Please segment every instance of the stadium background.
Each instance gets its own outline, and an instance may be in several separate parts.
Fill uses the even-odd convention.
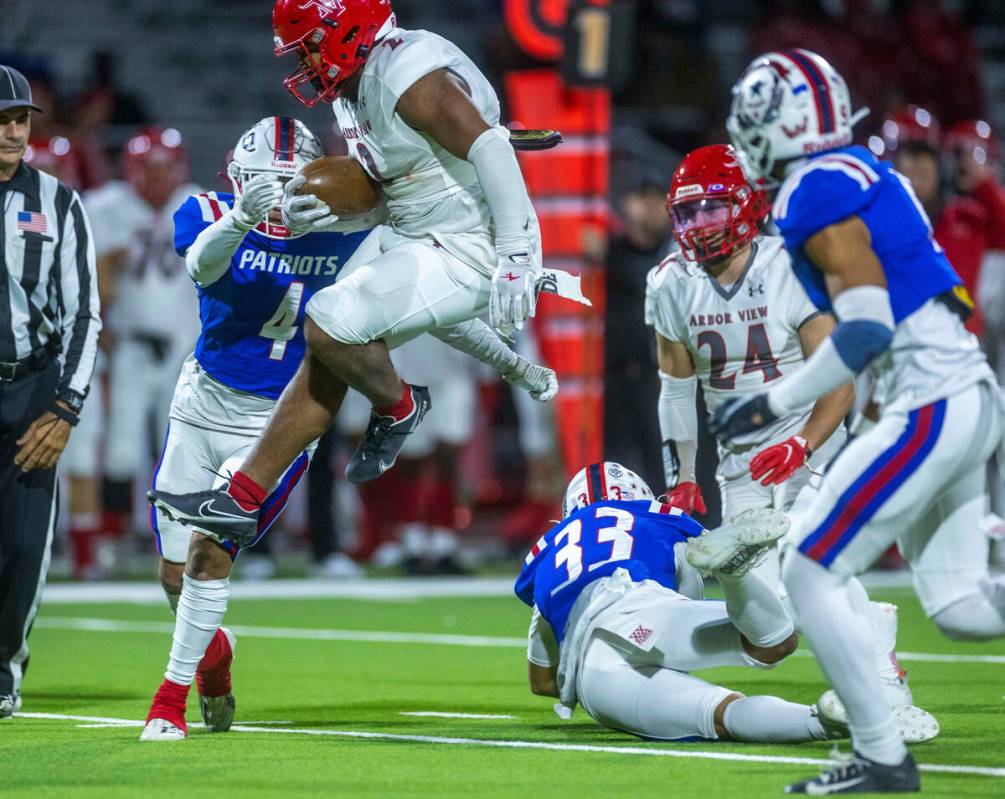
[[[435,479],[435,459],[395,470],[361,496],[336,478],[351,439],[335,440],[328,483],[336,490],[307,505],[304,489],[271,539],[273,558],[244,558],[246,575],[268,575],[276,562],[282,573],[324,572],[334,539],[359,562],[417,573],[479,569],[492,562],[511,565],[554,514],[568,473],[601,454],[637,469],[657,491],[662,485],[655,403],[658,387],[651,332],[642,322],[645,273],[671,246],[662,197],[683,151],[722,139],[730,85],[753,54],[796,45],[823,53],[847,76],[854,103],[873,109],[858,131],[863,142],[879,132],[883,117],[912,102],[924,106],[947,127],[962,119],[984,117],[1000,130],[1005,121],[1005,4],[979,1],[799,0],[652,0],[572,3],[524,0],[395,0],[400,25],[433,30],[455,41],[485,70],[504,100],[504,118],[531,127],[559,127],[568,143],[551,154],[527,156],[524,167],[541,216],[547,257],[556,265],[583,274],[596,307],[590,312],[546,302],[534,328],[541,354],[560,374],[564,388],[552,411],[529,418],[507,388],[480,374],[476,430],[458,460],[455,508],[437,527],[461,533],[458,551],[447,535],[433,552],[380,545],[401,540],[404,527],[417,522],[388,511]],[[261,117],[282,113],[299,117],[337,149],[340,144],[329,108],[303,109],[281,86],[290,65],[271,57],[270,3],[259,0],[95,0],[47,5],[43,14],[32,0],[5,0],[0,31],[0,60],[26,72],[46,113],[34,121],[37,142],[65,136],[85,190],[117,175],[122,144],[143,125],[158,124],[181,131],[196,184],[223,190],[218,173],[238,134]],[[154,563],[140,495],[150,469],[135,475],[134,511],[127,520],[102,518],[97,563],[85,576],[152,576]],[[58,546],[53,576],[72,572],[64,540]],[[703,453],[704,485],[711,486],[712,454]],[[706,522],[717,521],[714,500]],[[567,11],[577,22],[562,28]]]

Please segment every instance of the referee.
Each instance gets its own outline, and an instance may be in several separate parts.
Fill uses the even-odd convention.
[[[78,195],[56,179],[22,162],[32,127],[30,112],[42,110],[33,104],[28,80],[12,67],[0,66],[0,361],[0,718],[12,715],[20,704],[19,693],[28,658],[27,636],[37,612],[46,577],[57,512],[56,465],[81,410],[93,367],[100,324],[94,250],[87,219]]]

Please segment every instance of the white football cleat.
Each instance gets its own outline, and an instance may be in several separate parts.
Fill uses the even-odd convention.
[[[21,700],[20,696],[2,695],[0,698],[0,719],[14,716],[21,708]]]
[[[790,526],[790,520],[786,514],[770,508],[754,508],[739,512],[718,528],[704,531],[700,536],[688,539],[686,559],[690,565],[705,574],[721,573],[733,576],[743,576],[766,554],[769,546],[786,535]]]
[[[208,731],[213,732],[228,732],[234,720],[236,709],[236,703],[232,692],[221,696],[209,697],[199,694],[199,704],[201,716]]]
[[[187,735],[185,730],[164,719],[155,718],[148,721],[140,737],[140,741],[148,742],[151,741],[176,741],[185,739]]]
[[[940,725],[932,714],[914,705],[899,705],[891,707],[902,738],[906,744],[922,743],[933,739],[940,733]],[[819,699],[817,705],[822,720],[825,716],[830,721],[847,724],[849,720],[844,705],[833,690],[828,690]]]

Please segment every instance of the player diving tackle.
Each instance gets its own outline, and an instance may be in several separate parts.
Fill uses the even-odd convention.
[[[364,243],[374,219],[367,217],[341,222],[339,230],[296,233],[283,224],[279,207],[284,185],[301,167],[324,154],[320,141],[300,121],[287,117],[267,117],[247,130],[238,141],[228,168],[234,194],[212,192],[190,196],[175,213],[175,245],[198,289],[202,330],[194,353],[187,360],[176,385],[164,451],[152,478],[152,490],[177,493],[197,490],[217,476],[219,482],[246,457],[305,353],[304,308],[314,295],[341,278],[347,263]],[[316,443],[311,440],[285,470],[262,503],[254,535],[237,541],[177,521],[158,509],[151,509],[151,525],[159,543],[161,581],[177,619],[166,675],[152,703],[142,740],[176,740],[186,737],[185,707],[192,678],[197,682],[201,714],[209,731],[227,731],[236,713],[230,674],[235,637],[220,626],[228,603],[231,566],[240,549],[253,544],[270,530],[307,468]],[[473,353],[519,387],[543,397],[556,388],[554,374],[517,356],[481,322],[471,323],[449,341],[455,343],[482,327],[482,344]]]
[[[818,794],[918,791],[919,769],[903,744],[873,661],[867,610],[850,579],[867,568],[895,541],[911,566],[915,587],[925,611],[950,638],[986,639],[1005,635],[1005,579],[988,574],[989,542],[978,526],[988,507],[987,464],[1002,442],[1004,424],[1001,392],[975,338],[962,324],[967,311],[960,295],[961,281],[932,237],[931,224],[907,180],[864,148],[852,145],[852,126],[865,112],[853,113],[845,81],[826,60],[805,50],[788,50],[759,56],[735,84],[727,130],[748,176],[779,186],[772,213],[791,256],[793,270],[815,307],[834,312],[839,324],[801,368],[764,391],[720,405],[711,426],[720,439],[735,440],[791,414],[866,371],[874,384],[863,426],[834,459],[792,534],[795,545],[783,565],[783,576],[802,631],[847,711],[855,757],[820,776],[788,786],[788,792]]]
[[[589,465],[572,477],[563,500],[563,519],[539,540],[528,555],[514,588],[518,597],[533,608],[528,640],[529,679],[532,693],[560,698],[554,710],[567,719],[578,702],[594,720],[608,727],[652,739],[721,739],[754,742],[795,742],[845,737],[848,728],[811,707],[770,696],[747,697],[688,674],[692,670],[730,665],[770,668],[793,650],[789,637],[767,647],[754,643],[760,632],[746,619],[731,620],[722,601],[704,601],[702,578],[685,558],[686,545],[702,533],[701,525],[680,510],[660,503],[639,476],[619,464],[606,462]],[[739,538],[769,542],[789,528],[786,515],[768,508],[746,510],[718,531]]]

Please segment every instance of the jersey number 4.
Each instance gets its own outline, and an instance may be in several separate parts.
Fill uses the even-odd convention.
[[[262,326],[259,335],[273,341],[269,357],[273,360],[282,360],[285,354],[287,344],[295,335],[298,328],[296,324],[303,299],[304,289],[304,282],[294,282],[289,285],[287,292],[270,319]]]
[[[595,518],[614,517],[615,525],[601,528],[597,532],[597,544],[612,543],[610,556],[605,560],[592,563],[587,567],[587,571],[593,571],[611,562],[630,559],[634,544],[634,539],[630,532],[634,525],[635,517],[629,512],[619,508],[601,506],[596,509]],[[556,546],[564,540],[565,544],[555,553],[555,568],[565,564],[568,576],[566,580],[551,591],[552,596],[574,582],[581,576],[583,568],[583,552],[581,544],[582,530],[582,520],[576,519],[568,524],[555,538]]]
[[[763,372],[765,383],[783,376],[778,367],[778,361],[771,349],[766,329],[762,323],[749,326],[746,355],[741,372],[745,374],[759,370]],[[728,361],[728,355],[724,338],[718,332],[706,330],[697,335],[697,347],[709,346],[710,368],[709,387],[724,390],[734,390],[737,373],[724,374]]]

